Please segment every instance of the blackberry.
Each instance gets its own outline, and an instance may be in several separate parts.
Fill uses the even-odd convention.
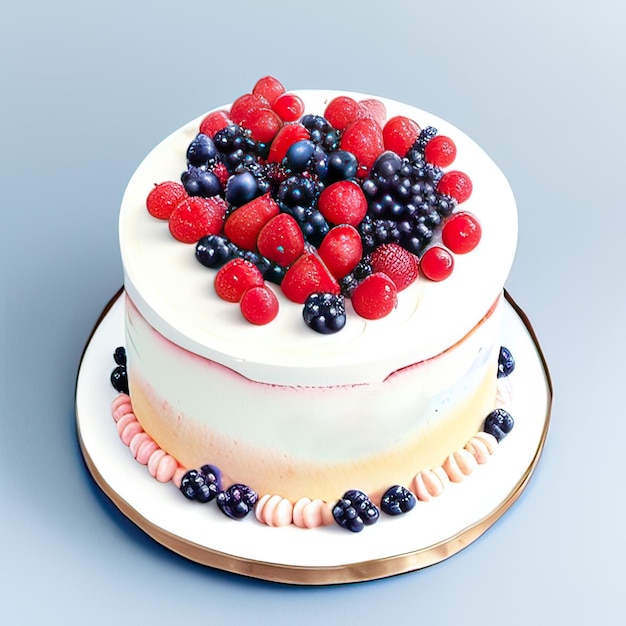
[[[209,235],[201,238],[197,243],[195,251],[196,259],[207,268],[218,269],[237,256],[239,252],[239,248],[225,237],[217,235]]]
[[[258,145],[251,137],[249,132],[236,124],[232,124],[217,132],[213,139],[214,144],[219,154],[220,159],[224,164],[229,172],[233,173],[238,166],[249,164],[256,162],[260,152],[263,152],[263,145]]]
[[[115,363],[118,365],[126,366],[127,360],[125,347],[120,346],[115,349],[113,356]]]
[[[392,515],[397,515],[405,513],[411,510],[415,507],[417,500],[415,496],[411,491],[404,487],[399,485],[395,485],[387,490],[384,494],[381,500],[381,510],[387,514]]]
[[[341,499],[337,501],[332,510],[333,517],[340,526],[352,532],[361,532],[365,526],[374,524],[379,519],[379,510],[369,499],[365,493],[357,490],[350,490],[345,493]]]
[[[252,511],[258,497],[255,491],[243,484],[234,484],[224,491],[219,492],[216,499],[217,504],[219,508],[224,514],[233,519],[242,519]]]
[[[411,159],[410,155],[413,151],[423,154],[424,150],[428,142],[437,135],[437,129],[431,126],[429,126],[422,129],[417,139],[409,151],[407,155],[408,158]]]
[[[328,152],[336,150],[339,144],[339,132],[323,117],[318,115],[308,114],[301,118],[302,125],[309,131],[311,139],[314,143],[320,145],[324,150]]]
[[[499,442],[513,429],[514,425],[513,417],[505,410],[501,408],[497,408],[488,414],[485,420],[483,431],[493,435],[497,440]]]
[[[129,392],[127,373],[127,370],[125,365],[119,365],[115,368],[114,368],[110,376],[110,380],[112,385],[117,392],[128,394]]]
[[[303,311],[303,317],[307,326],[317,332],[324,334],[331,334],[339,331],[346,325],[346,314],[344,296],[328,293],[313,293],[305,300]]]
[[[265,280],[280,285],[286,272],[286,268],[282,267],[274,262],[255,252],[241,249],[237,249],[237,256],[238,256],[254,264],[259,270]]]
[[[501,378],[509,376],[513,371],[515,367],[515,361],[510,350],[503,346],[500,349],[498,364],[497,378]]]
[[[339,280],[342,293],[345,297],[350,298],[357,285],[365,278],[373,273],[370,256],[366,255],[361,260],[354,269],[354,270]]]
[[[314,206],[324,186],[320,181],[309,176],[299,174],[291,176],[282,182],[279,186],[277,196],[279,206],[290,208],[299,206],[306,208],[310,208]]]
[[[181,480],[180,490],[186,498],[203,503],[209,502],[215,498],[219,491],[219,477],[212,472],[205,474],[202,470],[192,469],[185,473]],[[212,466],[202,466],[207,468]]]

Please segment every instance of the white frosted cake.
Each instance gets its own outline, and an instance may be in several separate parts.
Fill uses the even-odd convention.
[[[347,179],[368,199],[368,215],[340,231],[358,232],[363,241],[359,267],[367,266],[360,276],[332,276],[304,285],[300,274],[290,270],[298,261],[280,268],[280,279],[260,281],[274,294],[278,309],[269,320],[248,321],[237,303],[227,301],[215,286],[220,267],[208,267],[197,259],[195,242],[186,243],[173,236],[166,220],[152,216],[145,206],[150,192],[165,181],[179,181],[189,165],[189,149],[205,120],[226,119],[230,113],[199,117],[165,139],[145,158],[128,184],[121,206],[120,237],[126,299],[126,346],[129,393],[134,413],[143,431],[184,470],[211,464],[221,472],[221,485],[244,484],[259,495],[281,496],[293,505],[304,498],[333,503],[348,490],[359,489],[376,504],[391,485],[410,486],[421,471],[441,467],[451,453],[462,448],[481,429],[487,415],[495,408],[504,284],[514,257],[517,235],[515,199],[503,174],[480,147],[452,125],[424,111],[391,100],[359,94],[324,91],[296,91],[294,102],[304,103],[304,115],[324,116],[329,103],[341,96],[361,105],[356,116],[380,127],[384,149],[391,134],[381,132],[389,120],[399,117],[417,122],[422,152],[430,137],[423,129],[436,128],[437,135],[452,139],[457,152],[451,165],[439,166],[435,155],[425,173],[436,181],[448,171],[463,172],[471,179],[471,195],[444,205],[446,214],[427,216],[428,233],[418,242],[395,229],[426,222],[394,215],[420,209],[397,202],[384,210],[383,178],[405,154],[387,158],[387,166],[360,162],[356,173],[320,175],[320,144],[327,155],[354,145],[359,158],[358,141],[341,143],[349,125],[335,133],[338,141],[329,148],[321,139],[306,165],[297,150],[280,159],[270,177],[257,166],[223,164],[219,152],[192,172],[214,171],[220,187],[211,197],[220,199],[219,226],[210,225],[205,235],[229,244],[224,224],[265,194],[276,204],[265,224],[278,213],[290,215],[289,225],[305,223],[278,189],[290,176],[306,187],[314,180],[317,194],[305,213],[316,211],[320,191]],[[375,314],[360,302],[379,293],[373,286],[357,296],[354,288],[371,276],[385,274],[375,262],[377,248],[394,244],[415,255],[417,271],[406,288],[384,287],[392,302],[383,312],[374,301]],[[470,251],[449,254],[454,268],[442,281],[420,265],[429,248],[444,248],[441,226],[461,212],[470,214],[480,226],[480,239]],[[300,290],[329,293],[346,308],[340,328],[318,331],[304,320]],[[309,255],[324,271],[333,263],[322,249],[324,236],[343,225],[329,208],[317,223],[322,228],[305,241],[297,259]],[[265,167],[275,128],[252,123],[260,155],[247,160]],[[246,171],[262,176],[266,186],[236,194],[232,179]],[[398,180],[417,176],[403,169],[389,185],[398,191]],[[301,125],[301,110],[297,120],[269,120],[279,126]],[[433,192],[412,187],[406,194],[415,199]],[[262,256],[257,248],[237,257],[252,259]],[[186,177],[184,198],[197,193]],[[267,95],[267,109],[283,110]],[[277,258],[290,245],[278,243]],[[304,139],[305,158],[312,140]]]

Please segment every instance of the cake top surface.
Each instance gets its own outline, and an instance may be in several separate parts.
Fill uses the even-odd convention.
[[[388,119],[399,114],[415,120],[421,128],[431,126],[454,140],[458,151],[453,168],[469,174],[473,184],[472,196],[460,206],[477,217],[483,233],[479,246],[470,253],[455,256],[453,273],[443,282],[433,282],[422,276],[398,294],[397,308],[381,319],[369,320],[357,315],[346,298],[347,321],[342,331],[327,336],[313,331],[303,323],[302,306],[286,299],[277,285],[270,285],[280,301],[278,315],[270,324],[259,326],[246,322],[236,306],[219,298],[213,287],[215,271],[201,265],[195,258],[195,246],[172,238],[166,223],[151,216],[146,209],[146,197],[156,183],[178,180],[187,167],[186,150],[196,135],[204,115],[180,128],[154,148],[135,171],[125,191],[120,212],[120,240],[126,291],[145,319],[168,340],[191,352],[221,364],[252,380],[273,384],[298,386],[350,385],[382,381],[395,371],[435,356],[462,340],[486,314],[501,293],[513,261],[517,239],[517,216],[514,196],[503,173],[485,152],[464,133],[442,119],[414,107],[385,98],[378,98],[386,106]],[[341,94],[361,101],[373,96],[337,91],[306,90],[289,92],[299,95],[307,106],[305,112],[322,115],[328,102]]]

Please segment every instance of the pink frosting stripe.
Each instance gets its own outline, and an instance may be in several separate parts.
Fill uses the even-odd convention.
[[[156,478],[159,462],[166,456],[166,452],[160,448],[157,448],[151,455],[147,463],[148,471],[150,475]]]

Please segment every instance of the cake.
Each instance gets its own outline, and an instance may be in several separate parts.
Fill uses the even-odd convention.
[[[132,403],[133,427],[124,437],[136,456],[140,443],[171,462],[158,478],[198,485],[210,473],[222,498],[249,493],[248,503],[286,502],[293,522],[293,507],[302,502],[350,502],[350,494],[374,509],[389,500],[391,486],[404,497],[438,476],[447,463],[464,463],[476,432],[492,431],[475,445],[488,448],[511,428],[496,407],[498,368],[502,369],[501,324],[504,285],[515,253],[517,230],[515,199],[503,173],[477,144],[446,121],[406,104],[362,94],[317,90],[286,92],[277,80],[267,76],[248,94],[181,127],[150,152],[129,181],[120,209],[120,237],[125,293],[125,357],[118,359],[131,398],[116,401],[113,414],[117,421]]]

